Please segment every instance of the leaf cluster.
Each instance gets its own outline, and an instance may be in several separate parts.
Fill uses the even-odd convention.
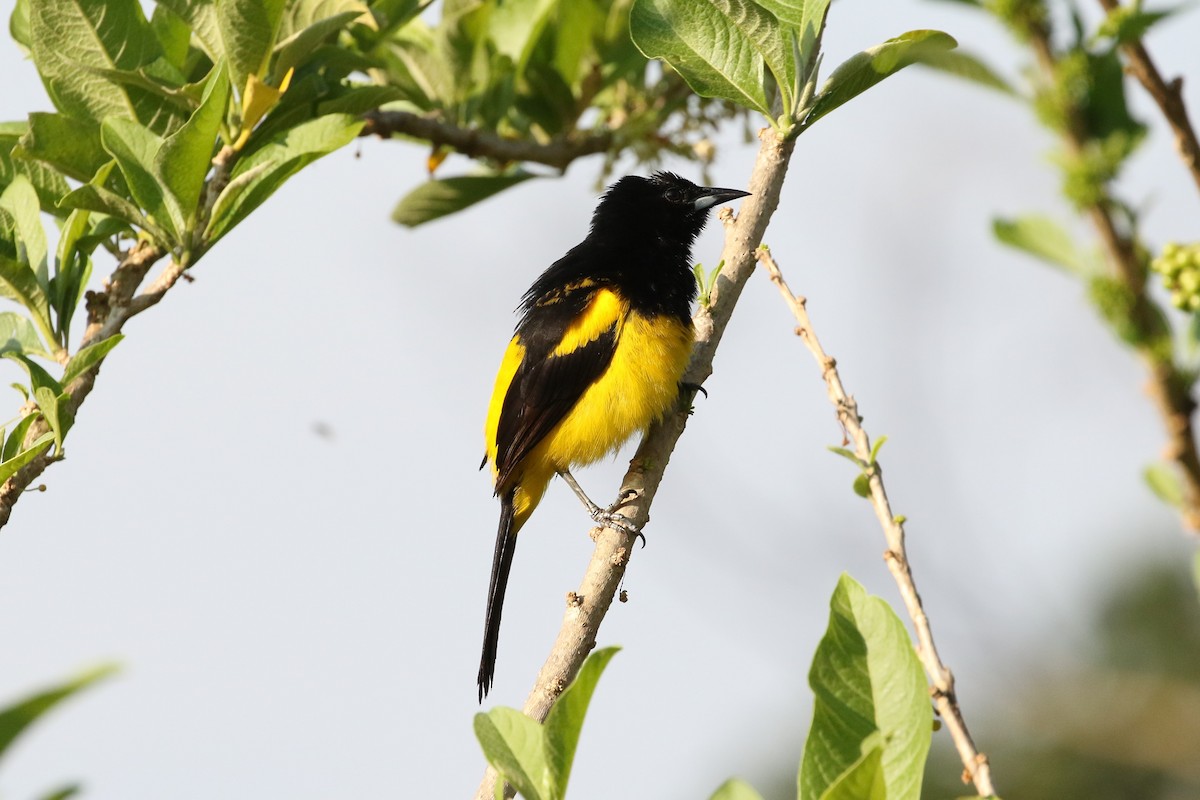
[[[601,179],[607,177],[624,157],[652,168],[667,154],[708,164],[716,153],[710,138],[720,123],[742,113],[734,103],[695,97],[677,73],[649,60],[630,42],[628,22],[632,0],[508,0],[502,3],[477,0],[442,3],[440,18],[430,22],[422,15],[377,37],[359,37],[361,55],[372,64],[368,74],[382,87],[398,95],[385,109],[413,113],[453,131],[486,131],[504,140],[529,142],[547,149],[546,164],[562,168],[563,159],[548,154],[590,137],[601,141],[606,160]],[[534,175],[523,164],[479,148],[474,173],[432,180],[401,200],[392,217],[405,225],[416,225],[463,209]],[[428,162],[431,176],[447,156],[447,148],[435,142]]]
[[[630,20],[632,39],[647,57],[662,59],[679,72],[698,95],[725,99],[762,114],[785,137],[797,136],[816,121],[909,64],[938,56],[956,46],[954,39],[943,32],[926,30],[910,31],[852,56],[836,68],[823,84],[818,84],[821,39],[830,0],[634,0]]]
[[[855,579],[843,574],[833,594],[829,626],[815,653],[808,679],[815,694],[814,714],[797,778],[799,800],[918,800],[933,727],[932,712],[924,672],[903,624],[883,599],[869,595]],[[591,654],[541,725],[512,708],[498,707],[475,717],[475,731],[485,755],[498,774],[494,797],[502,799],[505,780],[528,800],[563,800],[586,711],[602,672],[619,648],[606,648]],[[732,778],[716,790],[710,800],[762,800],[748,783]]]
[[[20,311],[0,311],[0,353],[22,366],[30,383],[15,385],[27,401],[3,444],[0,483],[53,446],[57,458],[74,419],[71,383],[96,367],[119,341],[119,323],[106,327],[102,302],[76,353],[72,353],[72,324],[85,299],[95,256],[103,249],[119,260],[117,276],[136,287],[153,261],[164,254],[188,268],[304,165],[352,140],[362,124],[351,112],[359,90],[346,79],[353,67],[327,56],[326,48],[351,27],[378,27],[369,8],[356,0],[164,0],[147,19],[139,0],[18,0],[9,24],[13,35],[35,64],[56,111],[32,113],[25,121],[0,123],[0,294],[19,305]],[[125,265],[136,241],[158,254],[141,266]],[[57,379],[34,359],[45,359],[63,370]],[[318,96],[338,106],[329,112],[313,101]],[[47,234],[43,214],[57,227]]]

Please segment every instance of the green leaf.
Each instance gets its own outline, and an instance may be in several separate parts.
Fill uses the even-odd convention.
[[[1088,54],[1084,96],[1080,101],[1083,123],[1089,136],[1098,139],[1105,139],[1115,135],[1127,142],[1127,156],[1146,133],[1146,127],[1131,115],[1125,94],[1126,77],[1123,64],[1115,49],[1102,54]]]
[[[362,16],[368,9],[359,3],[351,3],[356,7],[312,22],[305,27],[289,35],[275,46],[276,60],[272,73],[277,86],[288,70],[299,66],[312,54],[315,49],[333,34],[345,28],[348,24]]]
[[[39,336],[35,327],[26,317],[14,312],[0,312],[0,353],[7,352],[18,352],[47,358],[51,358]]]
[[[276,45],[277,52],[284,41],[320,22],[352,11],[360,17],[359,23],[369,29],[377,28],[375,11],[380,4],[377,0],[369,3],[362,0],[294,0],[288,3],[280,22],[279,31],[280,44]]]
[[[928,30],[917,30],[908,32],[854,55],[835,69],[818,93],[811,110],[803,121],[803,127],[808,128],[819,119],[908,65],[924,60],[928,57],[955,48],[957,44],[953,37],[940,31]]]
[[[111,337],[87,346],[78,351],[67,364],[61,381],[64,386],[68,386],[73,380],[101,362],[113,348],[115,348],[125,337],[119,333]]]
[[[76,308],[84,293],[91,270],[90,252],[87,248],[84,238],[91,229],[89,211],[75,208],[70,213],[61,228],[56,257],[56,271],[51,283],[50,302],[55,314],[59,344],[64,345],[69,339],[70,325]],[[110,161],[110,169],[116,166]]]
[[[1129,43],[1142,38],[1151,27],[1162,20],[1183,10],[1187,6],[1177,6],[1163,10],[1145,11],[1141,9],[1142,2],[1135,2],[1130,5],[1118,5],[1111,9],[1097,31],[1096,36],[1112,38],[1119,44]]]
[[[509,57],[519,72],[523,72],[531,54],[553,12],[559,4],[559,0],[509,0],[493,6],[489,20],[490,40],[498,52]]]
[[[829,0],[768,0],[761,4],[798,34],[797,49],[797,70],[810,67],[815,61],[818,40],[829,12]]]
[[[943,51],[930,51],[923,56],[919,63],[923,65],[1014,97],[1018,94],[1011,84],[978,57],[972,54],[957,50],[945,50]]]
[[[550,770],[544,754],[544,736],[540,725],[515,709],[501,706],[475,715],[474,730],[489,763],[527,800],[552,800],[548,785]]]
[[[764,61],[754,42],[723,12],[707,0],[635,0],[630,13],[630,33],[636,46],[646,57],[664,60],[681,75],[694,92],[702,96],[723,98],[771,117],[771,104],[766,92]]]
[[[82,791],[82,787],[77,784],[69,784],[54,790],[47,794],[42,796],[39,800],[67,800],[77,795]]]
[[[10,184],[18,175],[23,176],[30,182],[36,193],[41,210],[45,212],[61,216],[62,212],[56,208],[57,201],[70,190],[68,183],[58,170],[47,164],[23,157],[19,144],[21,137],[27,134],[30,126],[26,123],[11,123],[12,131],[0,132],[0,189]]]
[[[49,318],[49,306],[47,298],[36,276],[27,264],[0,255],[0,295],[16,301],[24,306],[30,311],[34,322],[50,343],[54,341]]]
[[[357,85],[344,87],[332,97],[319,103],[316,110],[320,115],[336,113],[359,115],[378,108],[388,103],[403,99],[403,93],[394,86]]]
[[[533,173],[517,171],[500,175],[477,175],[431,180],[419,186],[403,198],[392,212],[392,220],[408,227],[415,227],[424,223],[453,214],[533,177]]]
[[[0,463],[0,486],[21,469],[46,450],[55,438],[53,433],[48,432],[36,440],[29,448]],[[3,741],[5,729],[5,712],[0,711],[0,753],[7,744]],[[31,414],[28,419],[36,419],[39,415]],[[11,439],[15,437],[17,431],[9,438]]]
[[[866,473],[860,473],[854,480],[852,488],[856,495],[865,499],[871,496],[870,479]]]
[[[46,236],[40,217],[40,203],[33,185],[25,175],[17,174],[0,195],[0,207],[9,212],[15,221],[18,240],[24,252],[18,254],[20,260],[25,261],[33,270],[40,286],[44,289],[49,281],[47,260],[48,248]]]
[[[64,174],[81,181],[89,181],[110,158],[101,145],[99,124],[92,121],[73,118],[63,114],[35,112],[29,115],[29,127],[12,154],[17,158],[32,159],[48,164]]]
[[[885,434],[878,438],[871,448],[869,463],[873,465],[877,462],[877,457],[883,445],[887,442],[888,438]]]
[[[219,239],[272,194],[290,177],[313,161],[344,146],[356,138],[364,123],[360,118],[343,114],[330,114],[305,122],[276,136],[271,142],[238,161],[230,181],[216,201],[205,236],[212,243]]]
[[[215,65],[225,54],[224,45],[222,41],[216,6],[213,0],[158,0],[158,5],[165,7],[179,17],[190,27],[203,51]]]
[[[860,468],[864,466],[862,461],[857,455],[857,454],[847,448],[835,446],[827,446],[828,450],[845,458]]]
[[[762,796],[748,783],[740,779],[732,778],[723,783],[713,794],[709,800],[762,800]]]
[[[133,72],[163,57],[161,48],[137,0],[34,0],[31,4],[31,26],[33,59],[56,107],[67,115],[97,123],[112,117],[131,119],[160,132],[170,130],[178,121],[178,112],[152,92],[106,78],[103,71]]]
[[[78,677],[28,696],[0,711],[0,754],[5,753],[14,740],[31,724],[64,700],[108,677],[116,671],[116,666],[107,665],[82,673]]]
[[[31,425],[37,421],[40,417],[35,411],[31,411],[18,421],[3,443],[3,448],[0,454],[0,461],[8,462],[24,450],[24,440]],[[13,384],[14,388],[19,389],[25,397],[27,403],[28,397],[24,387],[18,384]],[[46,442],[54,440],[52,434],[47,434]]]
[[[158,3],[154,8],[150,21],[150,26],[160,44],[165,60],[179,70],[184,70],[189,53],[192,31],[185,20],[164,4]]]
[[[146,231],[158,241],[170,242],[170,238],[165,230],[149,222],[136,205],[122,197],[100,186],[85,184],[65,196],[60,202],[63,208],[78,209],[102,213],[127,222],[131,225]]]
[[[173,114],[172,123],[181,122],[192,112],[198,103],[197,88],[193,85],[188,85],[182,73],[163,56],[154,61],[132,70],[92,67],[88,70],[98,76],[106,79],[118,86],[142,90],[159,102],[163,110],[169,109]],[[165,127],[164,133],[169,132],[177,126],[173,124]],[[158,129],[164,129],[160,124]]]
[[[1153,493],[1162,501],[1175,508],[1183,508],[1184,496],[1182,485],[1178,476],[1174,469],[1166,464],[1156,463],[1146,467],[1143,473],[1144,480]]]
[[[19,45],[26,55],[29,54],[32,44],[32,35],[30,27],[30,0],[16,0],[15,6],[10,19],[9,29],[12,39]]]
[[[148,129],[130,120],[115,117],[104,120],[101,127],[101,139],[105,149],[115,158],[135,201],[146,212],[148,221],[165,233],[166,238],[158,243],[169,249],[174,245],[182,244],[180,235],[186,224],[184,214],[176,199],[165,190],[155,173],[157,154],[163,146],[163,140]]]
[[[34,390],[34,397],[43,417],[46,421],[54,436],[56,451],[61,454],[63,450],[63,440],[70,427],[72,421],[66,404],[70,396],[65,394],[56,395],[50,387],[40,387]]]
[[[200,203],[205,177],[209,172],[221,124],[224,120],[230,94],[230,84],[222,63],[212,68],[206,81],[201,103],[185,124],[165,139],[153,162],[153,172],[173,198],[170,207],[178,207],[182,218],[178,230],[181,234],[192,231]]]
[[[1053,266],[1061,267],[1077,275],[1083,275],[1089,272],[1085,261],[1076,248],[1069,234],[1055,222],[1047,217],[1036,215],[1029,215],[1022,218],[993,220],[993,233],[1000,242],[1025,252]]]
[[[286,0],[215,0],[218,27],[221,39],[222,53],[228,62],[232,81],[240,96],[245,90],[249,75],[265,77],[269,58],[274,47]]]
[[[865,748],[864,754],[840,775],[821,795],[821,800],[888,800],[889,797],[882,764],[883,748],[878,734],[874,734],[866,739],[874,745]]]
[[[594,2],[558,2],[553,9],[553,21],[547,36],[553,43],[551,60],[542,66],[556,73],[568,86],[578,90],[585,70],[598,59],[595,40],[606,27],[606,18],[603,10]],[[535,58],[531,63],[538,63]]]
[[[798,783],[801,800],[815,800],[826,797],[885,797],[889,800],[918,800],[924,765],[931,739],[932,711],[924,673],[904,626],[884,600],[868,595],[863,587],[844,573],[831,599],[830,625],[816,652],[808,679],[815,693],[813,721],[805,747]],[[863,769],[863,774],[853,776],[853,786],[874,785],[869,764],[871,749],[882,748],[881,763],[886,792],[879,795],[827,795],[853,770]]]
[[[544,725],[546,753],[551,769],[557,780],[557,797],[565,797],[568,781],[584,719],[597,684],[607,665],[620,649],[619,647],[607,647],[595,651],[588,656],[575,678],[551,708]]]
[[[10,351],[1,353],[0,355],[14,361],[22,366],[30,377],[32,386],[35,392],[41,388],[50,388],[56,396],[64,391],[62,385],[42,367],[23,354]]]
[[[407,23],[431,4],[431,0],[373,0],[370,4],[372,14],[381,27],[381,33],[387,33]]]
[[[583,719],[597,682],[605,667],[619,648],[612,647],[594,651],[580,669],[578,676],[564,692],[551,710],[543,726],[514,709],[497,707],[475,716],[474,726],[476,735],[490,764],[527,800],[560,800],[564,797]]]

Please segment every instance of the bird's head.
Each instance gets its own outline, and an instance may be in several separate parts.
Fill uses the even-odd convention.
[[[688,248],[703,228],[712,207],[751,194],[741,190],[699,186],[671,172],[658,172],[649,177],[627,176],[610,186],[596,210],[592,223],[593,233],[621,233],[625,235],[647,234],[656,238],[677,242]]]

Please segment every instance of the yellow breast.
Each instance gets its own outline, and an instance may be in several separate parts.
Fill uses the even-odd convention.
[[[610,367],[584,394],[560,424],[535,450],[536,456],[542,456],[560,469],[592,463],[614,451],[635,434],[643,432],[672,408],[678,396],[679,384],[690,357],[693,341],[692,325],[670,316],[647,316],[626,309],[619,324],[617,345]]]

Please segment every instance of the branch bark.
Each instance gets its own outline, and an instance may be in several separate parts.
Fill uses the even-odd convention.
[[[373,111],[364,115],[366,122],[359,136],[375,135],[384,138],[399,134],[425,140],[435,146],[447,146],[471,158],[486,158],[501,162],[529,162],[543,164],[563,171],[576,158],[608,151],[613,146],[613,134],[606,132],[557,137],[545,143],[505,138],[487,131],[459,127],[433,118],[402,111]]]
[[[745,198],[735,220],[727,211],[721,218],[726,226],[722,259],[724,266],[710,295],[709,305],[700,309],[695,316],[696,342],[684,381],[699,386],[712,372],[712,359],[741,293],[755,266],[755,254],[777,205],[795,141],[782,141],[773,130],[760,131],[760,148],[748,188],[752,195]],[[595,646],[597,632],[625,572],[636,536],[605,527],[591,531],[597,545],[577,591],[569,592],[562,627],[526,701],[522,712],[541,723],[556,700],[573,678],[587,655]],[[640,493],[624,505],[620,513],[641,526],[649,521],[649,510],[675,445],[684,429],[693,392],[681,399],[681,409],[650,430],[642,441],[623,480],[619,498],[634,490]],[[489,766],[475,796],[477,800],[492,800],[496,774]]]
[[[1168,82],[1162,76],[1139,38],[1120,46],[1127,59],[1127,71],[1139,81],[1159,107],[1175,135],[1175,147],[1200,191],[1200,143],[1188,117],[1182,94],[1183,78],[1177,77]],[[1110,13],[1121,8],[1119,0],[1099,0],[1101,6]]]
[[[930,624],[914,581],[905,546],[905,533],[902,521],[893,514],[882,479],[882,468],[873,460],[870,438],[861,424],[856,401],[844,388],[834,360],[822,348],[806,309],[806,300],[790,290],[768,248],[764,245],[758,249],[758,257],[799,323],[795,331],[816,360],[826,384],[830,400],[869,482],[871,503],[887,541],[884,559],[897,585],[917,636],[917,652],[931,683],[933,701],[951,736],[964,766],[965,772],[981,797],[992,797],[995,793],[986,756],[978,751],[968,730],[957,700],[953,675],[941,659],[935,645]]]

